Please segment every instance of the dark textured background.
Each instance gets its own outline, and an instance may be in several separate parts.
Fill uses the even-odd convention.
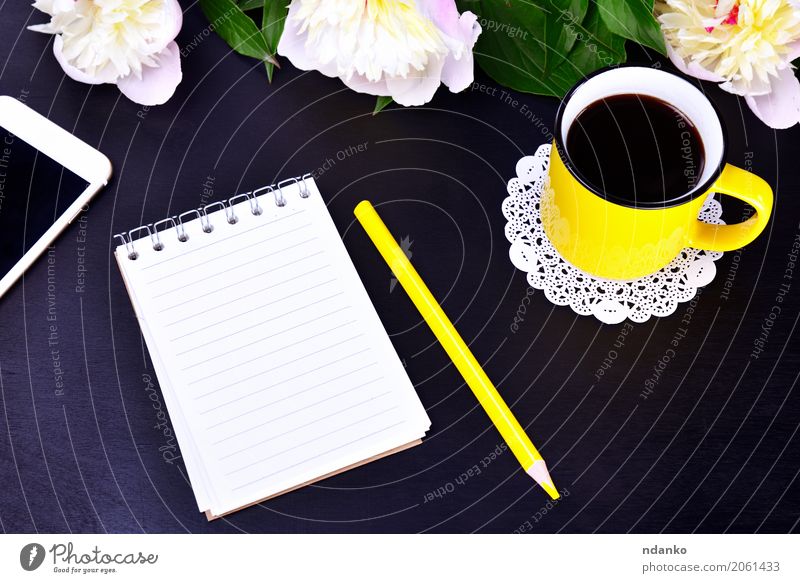
[[[24,98],[29,105],[107,154],[115,166],[113,182],[56,244],[54,306],[58,356],[66,384],[63,396],[56,393],[52,348],[49,344],[47,262],[40,260],[0,303],[0,524],[6,532],[235,532],[474,531],[595,532],[797,532],[800,518],[800,462],[797,319],[800,312],[800,271],[785,280],[789,251],[800,230],[799,128],[775,133],[759,123],[737,99],[707,84],[702,87],[722,110],[730,135],[729,162],[751,165],[776,188],[776,212],[764,235],[754,244],[719,261],[717,279],[701,293],[685,337],[649,399],[639,396],[686,314],[686,303],[672,316],[633,327],[610,370],[596,383],[595,375],[624,326],[605,326],[550,303],[536,291],[516,334],[510,328],[527,289],[524,274],[510,266],[500,205],[518,158],[534,152],[553,121],[557,100],[511,93],[512,103],[483,75],[490,92],[440,93],[426,108],[390,109],[373,118],[374,99],[345,90],[341,82],[284,65],[271,87],[260,64],[234,54],[212,34],[183,59],[184,80],[169,104],[146,110],[120,96],[114,86],[84,86],[65,77],[53,57],[49,37],[24,30],[45,18],[21,1],[0,1],[0,92]],[[153,372],[112,255],[111,234],[200,205],[205,183],[213,185],[215,199],[319,167],[329,158],[336,162],[317,180],[347,247],[433,422],[432,431],[422,446],[209,524],[198,512],[181,461],[165,461],[166,441],[145,385]],[[545,456],[564,497],[555,505],[523,474],[509,451],[482,465],[501,440],[400,289],[390,292],[390,275],[352,217],[353,205],[368,195],[397,235],[410,237],[414,261]],[[189,4],[178,43],[183,47],[208,25],[197,6]],[[781,308],[759,358],[750,355],[773,306]],[[87,268],[85,290],[76,290],[80,253]],[[366,150],[338,161],[337,153],[362,143]],[[775,300],[781,283],[791,284],[782,304]],[[741,210],[728,205],[727,220],[736,221]],[[722,282],[734,282],[727,297]],[[645,54],[633,58],[652,65]]]

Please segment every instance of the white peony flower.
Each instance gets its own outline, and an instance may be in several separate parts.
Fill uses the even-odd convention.
[[[454,93],[469,87],[473,79],[473,64],[472,49],[481,31],[475,15],[469,11],[459,15],[453,0],[292,0],[283,33],[278,46],[278,53],[288,58],[297,67],[304,70],[315,69],[330,77],[339,77],[349,87],[357,91],[374,95],[391,96],[400,105],[420,105],[429,101],[442,81]]]
[[[171,97],[182,78],[179,49],[174,40],[182,25],[182,12],[177,0],[36,0],[32,6],[52,16],[49,23],[28,27],[32,30],[56,35],[53,46],[55,57],[67,75],[78,81],[92,84],[113,83],[132,101],[145,105],[160,105]]]
[[[800,83],[795,76],[791,62],[800,56],[800,2],[796,0],[656,0],[655,13],[661,25],[671,60],[683,72],[702,79],[721,83],[721,88],[731,93],[743,96],[755,114],[773,128],[786,128],[800,122]]]

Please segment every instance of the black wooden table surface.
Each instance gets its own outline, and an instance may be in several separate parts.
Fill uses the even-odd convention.
[[[517,160],[542,143],[554,120],[557,100],[506,91],[478,73],[479,88],[455,96],[443,88],[428,106],[413,109],[391,108],[373,118],[374,99],[345,89],[341,82],[284,66],[270,87],[259,63],[231,53],[219,37],[202,35],[207,23],[197,5],[188,4],[179,45],[202,38],[183,60],[184,80],[168,104],[147,109],[127,100],[112,86],[89,87],[66,78],[53,57],[49,37],[24,30],[45,17],[22,2],[0,2],[0,92],[15,96],[107,154],[115,168],[113,180],[84,216],[63,234],[48,260],[39,261],[0,303],[0,525],[5,532],[467,532],[797,532],[800,519],[800,394],[796,323],[800,314],[800,267],[791,253],[800,235],[800,129],[774,132],[757,121],[742,102],[712,86],[703,85],[729,125],[729,162],[750,168],[775,187],[776,213],[756,243],[720,259],[716,278],[692,305],[682,304],[674,315],[640,324],[607,326],[549,303],[541,292],[529,293],[524,274],[511,266],[500,206]],[[432,420],[432,431],[421,446],[209,524],[198,511],[168,423],[159,422],[160,392],[147,388],[155,375],[112,255],[113,234],[238,192],[316,169],[319,185],[346,246]],[[378,205],[389,227],[409,242],[413,260],[548,461],[562,497],[555,505],[526,477],[447,358],[352,217],[354,205],[367,196]],[[735,222],[741,210],[729,205],[725,218]],[[652,66],[646,54],[633,57]]]

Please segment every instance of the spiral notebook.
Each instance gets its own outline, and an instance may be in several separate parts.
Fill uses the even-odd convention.
[[[426,413],[364,289],[313,179],[307,174],[117,235],[121,243],[114,251],[167,405],[200,511],[212,519],[415,444],[431,426]]]

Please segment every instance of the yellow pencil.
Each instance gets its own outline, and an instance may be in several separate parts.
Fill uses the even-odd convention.
[[[427,287],[369,201],[362,201],[356,206],[354,214],[451,359],[526,472],[555,500],[560,496],[551,479],[544,460],[530,440],[472,353]]]

